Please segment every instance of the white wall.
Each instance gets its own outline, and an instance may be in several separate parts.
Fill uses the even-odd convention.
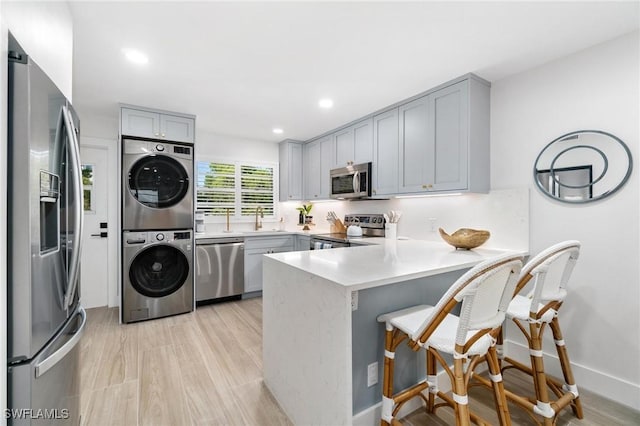
[[[71,15],[67,3],[0,2],[0,151],[0,170],[6,171],[7,157],[6,111],[7,99],[7,64],[8,42],[7,31],[10,30],[22,46],[49,75],[68,98],[72,96],[72,54],[73,48]],[[0,358],[6,366],[6,273],[6,247],[7,241],[6,228],[3,224],[0,228],[0,268],[3,272],[0,276]],[[0,223],[6,224],[7,200],[6,176],[3,172],[0,176]],[[0,405],[3,410],[6,406],[6,368],[2,367],[0,371]],[[6,419],[1,415],[0,425],[6,424]]]
[[[570,291],[560,315],[564,333],[579,386],[592,390],[606,397],[619,399],[628,405],[640,409],[640,274],[638,269],[639,249],[639,190],[637,166],[640,152],[639,143],[639,32],[631,34],[528,71],[493,83],[491,97],[491,180],[493,189],[523,185],[531,187],[531,252],[535,253],[554,243],[567,239],[578,239],[584,245],[570,284]],[[601,129],[616,135],[627,143],[637,164],[628,183],[621,191],[602,201],[585,205],[567,205],[555,202],[544,196],[533,186],[532,169],[537,154],[548,142],[567,132],[581,129]],[[515,328],[509,330],[509,338],[522,342]],[[554,353],[553,344],[549,339],[546,352]],[[513,345],[513,350],[520,351],[522,346]]]
[[[72,18],[67,2],[24,2],[12,1],[3,3],[5,24],[25,50],[47,73],[69,100],[72,100],[72,85],[73,43]]]
[[[217,134],[206,130],[196,129],[196,158],[209,157],[239,159],[251,161],[279,162],[277,143],[268,142],[257,140],[246,139],[230,136]]]

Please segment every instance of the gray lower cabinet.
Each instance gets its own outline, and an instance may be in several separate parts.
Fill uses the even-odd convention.
[[[449,192],[455,191],[468,192],[488,192],[489,185],[489,85],[472,77],[431,93],[399,107],[398,115],[399,129],[399,172],[398,193]]]
[[[303,146],[300,141],[286,140],[279,143],[279,196],[281,202],[288,201],[299,200],[303,200]]]
[[[311,239],[310,235],[296,235],[295,238],[295,251],[305,251],[310,250],[310,239]]]
[[[265,237],[245,238],[245,256],[244,261],[245,273],[245,293],[248,293],[262,290],[262,273],[263,255],[267,254],[294,251],[295,242],[294,235],[288,235],[281,237]]]

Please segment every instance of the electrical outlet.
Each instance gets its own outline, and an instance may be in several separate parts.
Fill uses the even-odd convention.
[[[378,383],[378,362],[374,362],[374,363],[369,364],[367,368],[367,386],[370,387]]]
[[[356,311],[358,308],[358,292],[357,290],[351,292],[351,307],[352,311]]]
[[[436,230],[435,222],[437,221],[437,218],[434,218],[432,217],[427,219],[429,221],[430,225],[430,230],[431,232],[435,232]]]

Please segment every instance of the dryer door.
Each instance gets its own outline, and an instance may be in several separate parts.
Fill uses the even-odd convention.
[[[187,171],[176,159],[162,155],[150,155],[139,159],[130,167],[128,179],[128,188],[131,195],[140,203],[148,207],[160,209],[172,207],[182,201],[189,191],[189,176]]]
[[[132,287],[139,293],[148,297],[158,298],[170,295],[179,290],[185,283],[189,274],[189,263],[187,258],[184,253],[175,247],[164,244],[160,244],[146,248],[136,255],[129,267],[129,277]]]

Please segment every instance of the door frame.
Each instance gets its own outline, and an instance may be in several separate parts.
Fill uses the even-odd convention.
[[[119,231],[118,213],[119,209],[118,198],[118,176],[119,172],[117,158],[117,140],[95,137],[86,137],[81,135],[80,140],[80,148],[84,147],[105,150],[107,157],[107,166],[109,170],[113,175],[113,178],[107,179],[107,199],[108,209],[107,216],[109,237],[107,247],[108,256],[107,261],[107,270],[108,274],[107,281],[108,285],[107,300],[109,307],[118,307],[120,298],[119,276],[118,235]]]

